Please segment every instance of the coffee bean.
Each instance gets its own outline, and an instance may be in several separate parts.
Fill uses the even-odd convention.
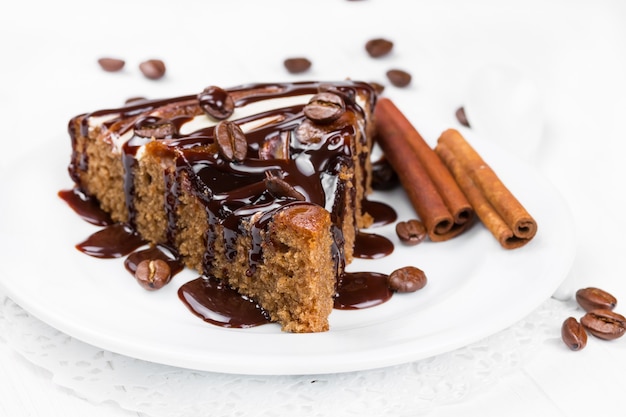
[[[575,297],[579,305],[587,312],[597,309],[604,309],[613,310],[617,303],[617,299],[609,293],[601,289],[593,287],[579,289],[576,293]]]
[[[107,57],[103,57],[98,60],[98,62],[102,69],[108,72],[114,72],[119,71],[125,66],[125,61],[121,59]]]
[[[586,345],[587,341],[587,334],[583,326],[573,317],[569,317],[563,322],[561,330],[561,334],[563,342],[568,346],[571,350],[576,351],[583,349]]]
[[[166,67],[163,61],[158,59],[151,59],[140,63],[139,67],[144,76],[150,79],[155,80],[162,78],[166,72]]]
[[[397,69],[392,69],[386,72],[387,77],[392,84],[397,87],[405,87],[409,85],[412,79],[411,74],[403,70]]]
[[[390,53],[393,48],[393,42],[389,40],[382,38],[375,38],[377,39],[372,39],[366,42],[365,47],[368,54],[372,57],[376,58],[384,56]]]
[[[223,120],[216,125],[214,129],[215,139],[218,145],[221,154],[227,161],[243,161],[247,154],[247,140],[241,128],[234,122]]]
[[[288,72],[293,74],[302,73],[306,71],[311,67],[312,63],[310,60],[304,57],[297,57],[285,59],[283,63]]]
[[[467,119],[464,107],[460,107],[456,110],[455,115],[460,124],[467,127],[471,127],[470,126],[468,119]]]
[[[342,98],[336,94],[328,92],[322,92],[313,96],[304,108],[304,113],[308,119],[321,124],[325,124],[333,122],[343,115],[345,111],[345,104]]]
[[[608,309],[598,309],[587,312],[581,319],[581,323],[588,332],[601,339],[608,340],[616,339],[622,336],[626,330],[626,318],[620,314]]]
[[[401,221],[396,224],[396,232],[400,240],[404,243],[410,245],[415,245],[424,241],[427,235],[425,227],[421,221],[414,219],[406,221]]]
[[[207,115],[217,120],[222,120],[226,119],[232,115],[235,108],[235,104],[233,99],[227,91],[217,86],[208,86],[198,96],[199,105]]]
[[[391,290],[404,293],[409,292],[414,292],[421,289],[426,285],[427,281],[425,273],[419,268],[412,266],[407,266],[394,270],[387,278],[387,285]]]
[[[135,277],[140,285],[147,290],[158,290],[170,282],[171,278],[171,270],[169,265],[166,261],[159,259],[147,259],[140,262],[137,266],[135,273]]]
[[[275,175],[268,170],[266,173],[265,185],[268,191],[276,198],[280,198],[291,199],[299,201],[304,201],[306,200],[305,196],[298,191],[291,185],[279,176]]]
[[[173,122],[167,119],[163,119],[155,116],[149,116],[137,120],[134,125],[134,133],[138,136],[146,138],[163,139],[170,139],[177,133],[177,129]]]

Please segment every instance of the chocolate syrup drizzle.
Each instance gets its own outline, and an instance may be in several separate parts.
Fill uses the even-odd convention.
[[[353,126],[361,126],[360,138],[366,139],[365,127],[348,119],[341,119],[328,126],[315,126],[314,136],[302,138],[297,130],[305,121],[302,105],[289,106],[233,120],[241,126],[254,121],[272,120],[246,131],[247,155],[244,161],[227,161],[221,155],[215,142],[213,125],[184,134],[180,132],[185,124],[193,118],[204,114],[195,95],[167,99],[136,102],[122,108],[106,110],[80,115],[70,121],[68,129],[72,142],[73,154],[68,168],[71,178],[78,184],[89,163],[87,155],[76,146],[78,131],[84,136],[88,135],[90,118],[106,119],[99,133],[108,136],[112,144],[125,134],[131,137],[121,145],[128,222],[124,224],[111,224],[94,202],[77,188],[58,193],[84,219],[106,227],[76,246],[89,255],[100,257],[128,257],[125,264],[130,273],[143,256],[161,257],[169,262],[174,276],[183,268],[173,248],[176,230],[176,209],[181,191],[180,186],[184,179],[190,182],[195,195],[204,206],[209,225],[206,237],[206,254],[203,260],[203,276],[183,285],[179,290],[179,296],[193,313],[212,323],[229,327],[247,327],[267,322],[267,316],[257,305],[250,314],[251,301],[231,290],[226,296],[224,286],[214,282],[212,266],[215,258],[215,231],[218,225],[223,228],[226,257],[233,259],[236,252],[236,237],[243,233],[251,233],[252,247],[248,254],[249,273],[253,274],[263,258],[261,234],[275,213],[294,204],[313,204],[325,207],[331,212],[335,240],[333,256],[338,277],[336,308],[352,309],[381,303],[391,297],[391,291],[380,291],[381,274],[359,273],[357,277],[347,273],[339,274],[344,268],[342,227],[344,200],[349,192],[351,200],[355,200],[355,189],[346,187],[339,175],[342,167],[353,166],[351,139],[357,136]],[[143,146],[157,141],[157,151],[173,163],[164,169],[166,194],[164,199],[168,222],[167,239],[161,246],[136,251],[147,244],[135,231],[136,223],[134,168],[138,162],[138,152]],[[363,110],[355,101],[361,90],[368,90],[369,105],[374,106],[376,97],[370,84],[348,81],[331,85],[315,82],[244,85],[226,90],[234,98],[236,109],[257,101],[330,91],[342,96],[349,111],[344,114],[346,118],[363,117]],[[394,250],[391,242],[379,235],[358,233],[354,257],[375,258],[386,256]],[[267,171],[277,175],[307,198],[305,202],[272,195],[263,184]],[[395,221],[395,212],[384,203],[363,202],[378,225]],[[269,157],[263,150],[269,145],[286,145],[290,156]],[[256,215],[251,232],[244,230],[242,224]],[[156,127],[148,138],[140,133],[146,126]],[[333,195],[327,196],[327,184],[334,184]],[[233,303],[243,303],[243,307],[232,313]]]

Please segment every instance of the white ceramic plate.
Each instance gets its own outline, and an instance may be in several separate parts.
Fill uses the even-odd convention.
[[[152,292],[144,291],[123,268],[121,260],[94,259],[77,251],[73,246],[98,229],[79,219],[57,195],[58,191],[72,186],[65,168],[69,159],[69,139],[59,138],[50,147],[36,150],[15,160],[2,175],[0,209],[0,283],[11,298],[36,317],[71,336],[108,350],[149,361],[200,370],[248,374],[306,374],[343,372],[375,368],[421,359],[458,348],[504,329],[530,313],[553,293],[565,277],[573,261],[575,239],[571,214],[556,190],[531,167],[494,145],[482,142],[467,132],[466,136],[539,223],[538,235],[524,247],[509,251],[502,249],[489,232],[479,223],[463,235],[446,242],[434,243],[428,241],[413,247],[401,246],[391,225],[369,231],[387,236],[397,245],[394,253],[384,259],[355,261],[350,267],[351,271],[389,272],[398,267],[412,264],[424,270],[428,278],[428,286],[413,294],[396,294],[389,302],[373,308],[355,311],[332,311],[330,332],[316,334],[286,334],[273,324],[249,329],[227,329],[207,324],[188,311],[176,294],[178,287],[198,275],[188,270],[181,273],[163,290]],[[370,199],[389,202],[397,211],[400,219],[414,218],[415,214],[401,190],[388,193],[376,193]]]

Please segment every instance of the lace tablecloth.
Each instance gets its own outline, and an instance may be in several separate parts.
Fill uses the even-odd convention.
[[[93,402],[113,401],[125,409],[140,412],[152,417],[195,417],[199,415],[224,416],[268,416],[287,415],[310,416],[363,415],[413,416],[427,413],[435,407],[464,399],[495,383],[504,375],[523,366],[541,344],[560,337],[560,326],[566,317],[573,314],[577,307],[572,300],[561,301],[551,298],[525,318],[509,328],[470,345],[444,354],[410,363],[373,370],[346,373],[297,376],[254,376],[214,373],[184,369],[143,361],[107,351],[80,341],[51,327],[34,317],[0,292],[0,340],[33,363],[49,371],[55,383],[74,392],[77,396]]]

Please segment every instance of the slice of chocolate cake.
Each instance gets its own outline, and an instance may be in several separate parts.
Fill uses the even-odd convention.
[[[161,100],[141,100],[118,109],[102,110],[77,116],[68,123],[73,152],[69,169],[70,176],[82,192],[98,200],[102,209],[109,213],[114,221],[125,224],[147,241],[168,247],[189,266],[207,277],[216,277],[259,304],[287,332],[316,332],[328,330],[328,317],[332,309],[337,279],[352,259],[356,232],[370,222],[360,203],[370,191],[370,153],[374,129],[372,115],[376,100],[374,89],[367,83],[351,81],[331,82],[307,82],[245,85],[227,89],[208,87],[198,94]]]

